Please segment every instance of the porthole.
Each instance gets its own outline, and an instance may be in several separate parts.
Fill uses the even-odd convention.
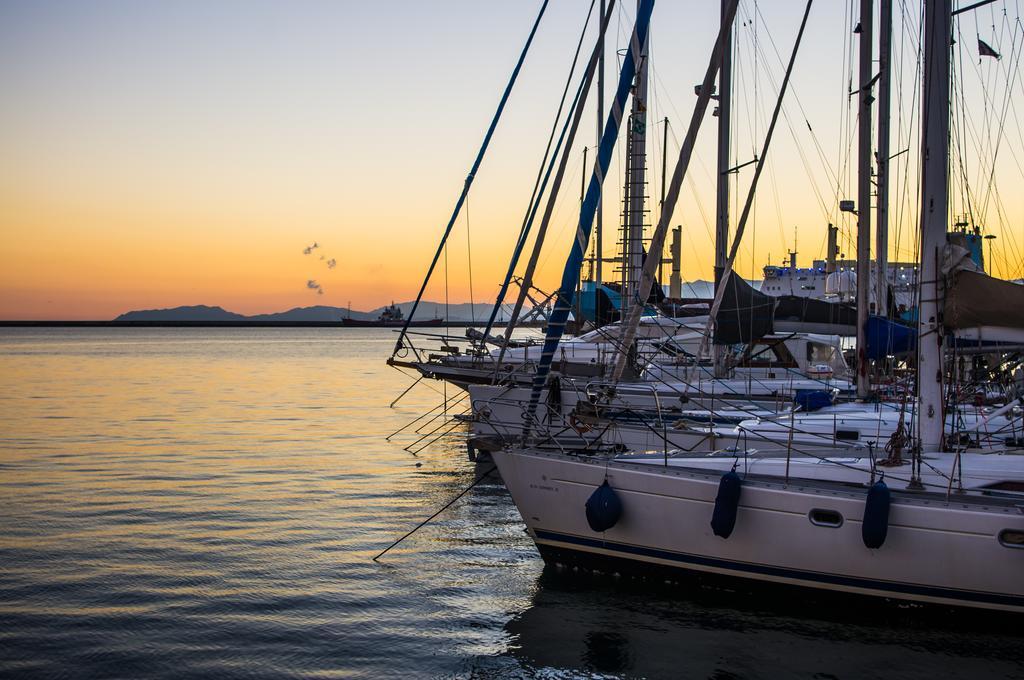
[[[843,523],[843,517],[838,511],[827,509],[814,508],[809,512],[808,517],[811,523],[817,526],[836,528],[840,527]]]
[[[1004,529],[999,533],[998,538],[999,542],[1005,547],[1019,549],[1024,549],[1024,531],[1009,529]]]

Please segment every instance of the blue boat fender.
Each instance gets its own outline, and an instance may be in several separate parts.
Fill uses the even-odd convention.
[[[736,523],[742,484],[742,480],[735,470],[731,470],[721,477],[711,521],[711,525],[714,535],[727,539],[733,531]]]
[[[880,480],[869,488],[866,500],[862,525],[862,536],[865,546],[872,549],[880,548],[886,540],[888,525],[890,502],[890,491],[884,481]]]
[[[585,504],[587,521],[593,531],[600,533],[612,528],[620,519],[623,511],[621,502],[618,496],[606,479],[591,495]]]

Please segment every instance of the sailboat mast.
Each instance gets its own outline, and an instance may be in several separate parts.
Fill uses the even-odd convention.
[[[859,104],[858,186],[857,275],[857,370],[856,383],[858,399],[867,399],[870,394],[870,382],[868,369],[866,329],[868,320],[871,278],[870,273],[871,187],[872,144],[871,131],[873,98],[871,94],[872,70],[872,0],[860,0],[859,77],[859,88],[857,93]]]
[[[643,250],[646,183],[646,128],[648,65],[648,40],[640,45],[640,61],[631,108],[629,137],[628,203],[624,249],[625,282],[622,300],[622,319],[626,316],[629,308],[634,304],[644,304],[644,300],[635,299],[643,266]]]
[[[630,305],[628,290],[631,251],[629,247],[631,222],[630,218],[632,165],[633,155],[632,151],[633,143],[633,137],[630,132],[631,126],[631,119],[627,123],[627,133],[625,137],[625,171],[623,181],[623,201],[622,220],[620,230],[620,243],[621,247],[619,273],[620,295],[620,319],[624,317]]]
[[[729,180],[730,158],[731,94],[731,63],[732,39],[731,20],[727,23],[726,11],[730,0],[722,0],[720,29],[724,34],[722,61],[719,76],[718,100],[717,161],[716,187],[717,193],[716,210],[715,255],[716,289],[718,284],[718,272],[724,271],[727,257],[729,233],[729,205],[730,193]],[[712,345],[715,377],[725,377],[726,369],[725,365],[726,353],[721,345]]]
[[[878,134],[876,168],[876,296],[876,314],[888,316],[887,252],[888,248],[889,159],[890,139],[891,60],[892,22],[892,0],[880,0],[879,63]]]
[[[754,198],[759,180],[764,168],[773,135],[782,109],[782,105],[802,39],[813,0],[808,0],[805,9],[790,58],[783,78],[761,150],[756,162],[754,171],[743,206],[740,212],[734,236],[730,245],[729,250],[709,312],[709,316],[697,355],[699,357],[704,355],[712,338],[712,327],[719,313],[728,281],[733,272],[739,246],[742,240],[746,225],[752,210]]]
[[[587,172],[586,174],[587,162],[587,156],[589,147],[584,147],[583,153],[579,202],[581,207],[585,198],[586,184]],[[578,282],[576,301],[576,308],[575,312],[576,316],[577,328],[579,328],[581,323],[580,310],[582,302],[580,293],[582,285],[582,280]],[[593,279],[595,260],[599,257],[595,251],[594,258],[589,263],[589,271],[587,275],[587,279]]]
[[[667,148],[668,139],[669,121],[667,115],[663,120],[662,164],[661,173],[661,187],[659,207],[659,211],[664,209],[666,186]],[[664,259],[659,257],[658,262],[657,276],[659,285],[663,284],[663,267]]]
[[[689,167],[700,126],[708,110],[718,73],[722,66],[722,50],[725,32],[731,27],[739,0],[729,0],[723,19],[723,26],[720,30],[703,79],[697,87],[697,100],[679,151],[679,159],[672,173],[672,180],[665,201],[665,208],[657,219],[657,223],[650,238],[650,251],[644,264],[639,285],[639,298],[645,300],[654,284],[654,270],[665,246],[665,239],[669,231],[669,223],[678,201],[684,178]],[[644,306],[637,304],[630,309],[630,315],[623,318],[622,333],[620,337],[620,350],[610,377],[614,383],[621,379],[629,361],[629,350],[636,338]],[[771,139],[783,97],[793,71],[793,60],[791,59],[779,90],[779,96],[765,142],[766,148]],[[812,0],[808,0],[807,6],[797,39],[798,48],[803,35]],[[757,185],[757,173],[755,173],[752,189]],[[763,167],[763,163],[758,166],[758,172]],[[767,155],[762,154],[762,162]],[[701,346],[700,351],[706,348]]]
[[[939,267],[946,240],[948,213],[948,188],[949,98],[952,0],[925,0],[924,25],[924,69],[922,103],[922,182],[920,216],[921,224],[921,252],[919,270],[918,374],[917,379],[919,440],[921,452],[941,450],[944,430],[943,397],[943,331],[941,320],[943,306]]]
[[[572,303],[574,286],[587,249],[603,180],[607,173],[615,141],[620,129],[627,97],[639,71],[641,59],[640,46],[646,44],[647,33],[655,0],[641,0],[631,35],[630,46],[623,59],[617,86],[614,92],[611,110],[604,128],[577,228],[577,233],[564,268],[560,285],[555,295],[554,308],[549,316],[542,353],[536,367],[530,399],[524,424],[524,438],[529,439],[532,420],[535,416],[541,394],[547,382],[553,359],[563,332]]]
[[[503,358],[517,320],[532,287],[542,248],[554,210],[585,107],[584,103],[588,97],[600,60],[600,55],[605,43],[607,29],[611,14],[614,10],[615,0],[608,1],[601,25],[601,30],[585,71],[577,96],[563,129],[564,141],[560,158],[551,185],[546,205],[537,232],[533,249],[523,274],[519,292],[505,329],[505,342],[501,344],[499,355],[495,363],[495,378],[497,379],[502,363]],[[597,168],[596,162],[600,157],[600,147],[596,147],[598,157],[595,161],[595,171]],[[598,195],[593,198],[596,210]],[[624,102],[616,111],[621,112]],[[602,189],[598,185],[597,193]]]
[[[606,31],[606,25],[601,25],[599,34],[601,42],[599,49],[596,102],[596,146],[600,144],[603,129],[604,99],[605,50],[604,46]],[[603,221],[602,217],[603,209],[603,197],[599,195],[597,201],[595,232],[596,283],[599,288],[603,282]],[[600,9],[602,21],[606,21],[606,0],[600,0]],[[584,176],[587,170],[584,166]]]

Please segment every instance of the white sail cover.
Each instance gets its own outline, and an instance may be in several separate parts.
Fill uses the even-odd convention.
[[[957,335],[975,335],[982,329],[988,331],[982,334],[993,340],[1024,342],[1024,285],[996,278],[975,271],[961,270],[953,274],[946,295],[943,324]]]

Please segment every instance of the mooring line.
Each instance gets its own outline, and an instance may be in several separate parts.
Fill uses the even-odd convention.
[[[443,403],[435,406],[426,412],[422,414],[387,436],[385,440],[389,441],[391,438],[405,430],[412,425],[420,421],[435,411],[441,408],[444,404]],[[466,395],[454,395],[447,400],[447,401],[464,399]],[[429,422],[435,419],[431,418]]]
[[[417,385],[425,377],[422,374],[397,397],[391,402],[389,408],[394,408],[397,403]]]
[[[492,472],[497,469],[497,465],[492,465],[489,469],[480,475],[475,481],[436,512],[375,556],[371,560],[377,562],[383,555],[431,521],[446,510],[484,479]]]

